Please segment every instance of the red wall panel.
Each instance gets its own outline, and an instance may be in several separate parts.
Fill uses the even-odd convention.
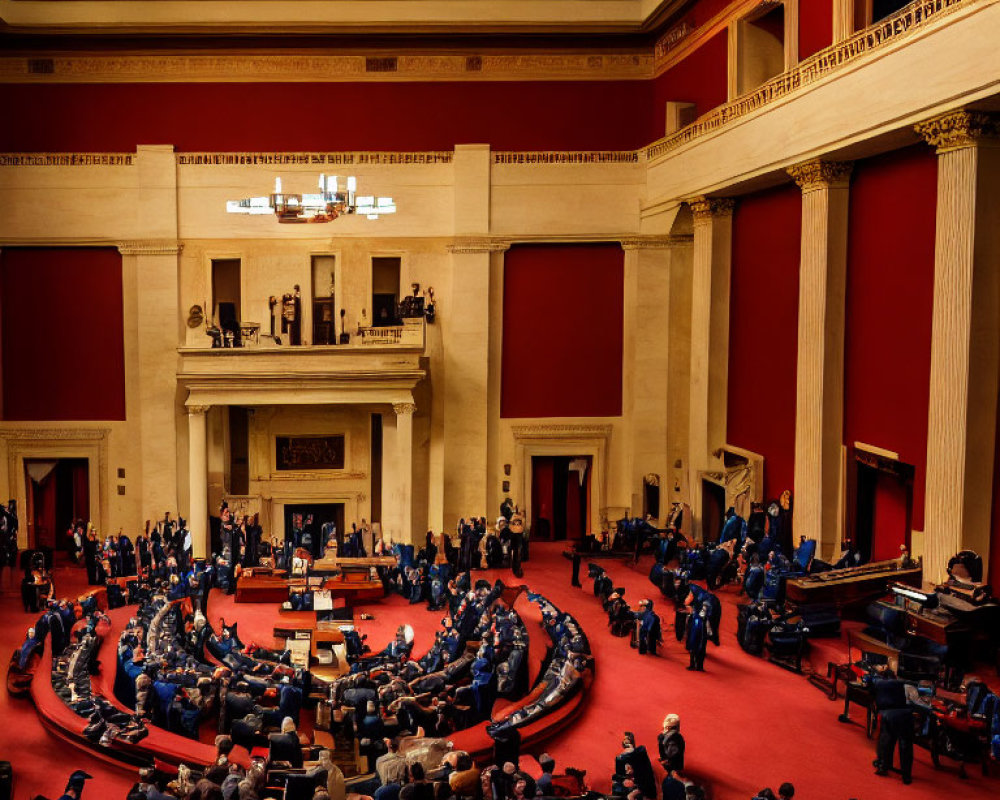
[[[727,435],[728,443],[764,455],[764,499],[777,498],[783,490],[793,488],[794,471],[799,275],[801,225],[801,192],[794,183],[739,199],[734,213],[731,284]]]
[[[799,4],[799,59],[805,59],[820,50],[831,45],[833,40],[833,0],[803,0]]]
[[[0,85],[0,105],[12,123],[0,127],[0,151],[132,151],[137,144],[173,144],[180,151],[227,151],[448,150],[458,143],[490,143],[494,149],[633,149],[648,143],[651,138],[650,81],[599,81],[591,82],[302,83]]]
[[[664,131],[665,103],[669,101],[694,103],[698,117],[727,101],[727,85],[728,41],[726,31],[722,31],[681,61],[654,80],[654,105],[655,111],[653,123],[657,128],[650,140],[662,137]]]
[[[3,403],[5,420],[125,420],[125,393],[121,257],[115,248],[4,248],[0,253],[0,285],[2,289]]]
[[[618,243],[568,245],[514,245],[506,254],[504,269],[501,416],[507,418],[529,417],[618,416],[622,414],[622,369],[624,293],[624,253]]]
[[[933,293],[937,159],[931,147],[916,145],[857,163],[851,180],[846,305],[844,430],[847,445],[860,441],[900,453],[900,460],[915,466],[912,523],[915,530],[923,530],[927,421]]]

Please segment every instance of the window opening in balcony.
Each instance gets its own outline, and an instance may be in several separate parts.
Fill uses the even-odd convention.
[[[212,259],[212,313],[214,322],[227,340],[231,340],[233,347],[242,345],[240,328],[241,310],[241,259]]]
[[[738,27],[739,35],[737,50],[737,94],[741,95],[753,91],[768,80],[784,71],[785,65],[785,12],[784,5],[779,3],[757,15],[741,20]]]
[[[394,326],[399,324],[397,317],[397,308],[400,292],[400,279],[401,259],[397,257],[372,257],[372,325],[376,327]]]
[[[337,317],[335,283],[335,255],[313,255],[312,260],[312,342],[316,345],[327,345],[336,344],[337,331],[336,324]]]

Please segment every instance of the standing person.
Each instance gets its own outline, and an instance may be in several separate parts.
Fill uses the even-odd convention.
[[[662,730],[658,737],[659,760],[669,776],[684,769],[685,740],[680,731],[680,716],[672,713],[664,717]]]
[[[907,703],[904,681],[877,678],[874,682],[875,694],[875,705],[879,712],[879,736],[877,744],[877,756],[875,761],[876,775],[885,776],[892,767],[894,751],[898,742],[900,769],[903,784],[910,784],[912,780],[913,748],[915,733],[913,714]]]
[[[689,671],[704,671],[704,661],[707,649],[707,644],[711,634],[711,625],[709,621],[707,610],[704,606],[688,615],[685,646],[690,656]]]
[[[70,776],[66,787],[63,794],[58,800],[80,800],[84,786],[85,781],[93,777],[82,770],[76,770]]]

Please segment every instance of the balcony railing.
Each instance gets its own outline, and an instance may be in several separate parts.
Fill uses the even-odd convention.
[[[850,37],[814,54],[794,67],[774,77],[753,91],[711,111],[691,124],[645,148],[647,159],[652,160],[719,128],[731,121],[749,114],[801,88],[825,77],[842,66],[905,37],[961,7],[967,7],[981,0],[920,0],[911,3],[899,11],[856,33]]]
[[[203,325],[188,329],[186,343],[182,346],[181,351],[208,350],[218,353],[272,352],[280,351],[285,353],[323,351],[332,352],[337,350],[391,348],[424,349],[426,324],[423,317],[402,320],[401,325],[360,327],[349,331],[348,343],[293,345],[277,343],[272,337],[261,332],[259,323],[240,322],[239,343],[235,333],[221,331],[217,328],[207,329]]]

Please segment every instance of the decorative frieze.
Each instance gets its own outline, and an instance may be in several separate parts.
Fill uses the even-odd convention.
[[[520,152],[501,152],[492,152],[493,164],[518,165],[551,164],[606,164],[639,163],[642,156],[641,151],[542,151]]]
[[[570,80],[614,80],[652,77],[654,58],[652,52],[622,52],[616,53],[564,53],[440,54],[436,53],[311,55],[293,54],[251,54],[161,55],[145,54],[123,55],[57,55],[27,58],[11,57],[0,59],[0,79],[9,82],[157,82],[174,81],[197,82],[347,82],[401,80],[543,80],[555,78]]]
[[[796,165],[787,169],[788,173],[803,191],[807,191],[819,188],[827,188],[848,185],[854,162],[825,161],[817,159]]]
[[[279,166],[348,165],[425,165],[450,164],[453,159],[453,151],[405,152],[301,152],[269,153],[256,152],[234,153],[178,153],[177,160],[178,166]]]
[[[447,246],[447,251],[452,254],[476,254],[502,252],[508,250],[511,244],[510,240],[490,237],[460,237]]]
[[[183,247],[182,243],[174,240],[137,240],[133,241],[123,241],[118,244],[118,250],[123,255],[175,255],[180,253]]]
[[[570,424],[542,424],[528,425],[515,425],[510,428],[515,439],[532,438],[569,438],[580,437],[587,438],[600,437],[609,438],[613,430],[612,424],[596,425],[582,424],[578,425]]]
[[[702,196],[688,200],[687,204],[691,210],[695,221],[709,219],[720,216],[727,216],[732,214],[735,206],[735,202],[733,198],[713,197],[706,197]]]
[[[111,432],[111,428],[11,428],[0,429],[0,439],[24,440],[29,441],[56,440],[62,441],[67,440],[95,441],[102,440],[108,437]]]
[[[134,153],[1,153],[0,158],[0,166],[20,167],[31,166],[132,166],[136,157]]]
[[[936,148],[938,153],[942,153],[962,148],[975,146],[984,140],[1000,139],[1000,117],[989,113],[962,109],[958,111],[950,112],[920,123],[914,126],[917,133],[924,138],[927,143]]]
[[[638,236],[623,238],[621,244],[623,250],[660,249],[667,249],[680,246],[689,246],[693,244],[693,235],[670,235],[650,236]]]

